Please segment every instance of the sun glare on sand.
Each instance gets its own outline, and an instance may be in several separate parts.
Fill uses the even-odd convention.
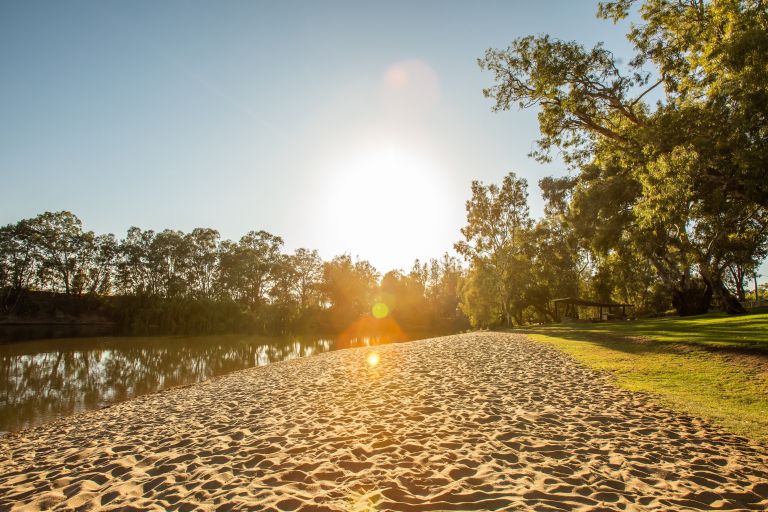
[[[379,362],[380,357],[378,353],[376,352],[370,352],[367,356],[366,360],[367,360],[368,365],[372,367],[376,366]]]

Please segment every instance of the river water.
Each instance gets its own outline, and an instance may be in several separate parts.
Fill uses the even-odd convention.
[[[358,337],[345,339],[330,337],[297,336],[274,338],[238,335],[201,336],[113,337],[51,339],[0,344],[0,431],[14,431],[49,421],[54,418],[86,410],[98,409],[130,398],[175,386],[191,384],[237,370],[316,354],[337,349],[427,338],[427,334],[392,337]]]

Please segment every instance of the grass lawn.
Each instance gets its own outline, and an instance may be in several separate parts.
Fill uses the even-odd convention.
[[[592,368],[613,373],[619,385],[627,389],[652,393],[667,405],[696,416],[708,419],[735,433],[768,445],[768,314],[733,316],[713,314],[693,317],[585,324],[562,324],[525,329],[533,339],[552,344]]]

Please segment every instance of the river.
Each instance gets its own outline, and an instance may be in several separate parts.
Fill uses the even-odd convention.
[[[0,431],[14,431],[82,411],[97,409],[141,395],[176,386],[191,384],[233,371],[316,354],[337,349],[402,341],[431,337],[425,334],[394,338],[378,337],[359,337],[348,339],[318,336],[269,337],[236,335],[198,336],[110,337],[51,339],[0,344]]]

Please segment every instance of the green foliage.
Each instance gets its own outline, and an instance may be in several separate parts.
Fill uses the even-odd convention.
[[[572,231],[557,215],[548,215],[537,223],[532,233],[528,250],[531,260],[529,267],[529,276],[530,284],[525,295],[526,303],[535,312],[529,320],[536,322],[546,322],[555,318],[551,305],[553,299],[579,296],[584,271],[586,267],[585,255]]]
[[[325,300],[329,305],[331,324],[334,329],[340,331],[351,324],[362,315],[369,313],[375,298],[379,275],[375,268],[368,262],[364,260],[353,261],[350,255],[346,254],[335,257],[324,265],[322,291]]]
[[[768,253],[768,180],[765,173],[768,150],[768,12],[759,1],[668,2],[664,0],[646,0],[639,8],[644,23],[632,26],[629,36],[637,54],[625,69],[601,44],[591,48],[545,36],[518,37],[506,50],[489,49],[479,64],[493,74],[495,83],[484,93],[495,100],[494,110],[538,107],[541,137],[535,157],[547,161],[552,150],[559,150],[568,164],[580,172],[573,180],[546,183],[553,198],[596,262],[617,260],[616,251],[634,251],[630,260],[646,260],[647,276],[660,281],[680,314],[705,313],[713,295],[727,312],[744,311],[727,285],[729,267],[753,268]],[[601,4],[598,15],[615,21],[627,17],[636,1],[622,0]],[[652,106],[644,102],[647,95],[661,85],[665,99]]]
[[[477,181],[472,182],[472,198],[466,203],[467,225],[460,230],[465,239],[455,244],[455,249],[470,262],[470,270],[462,294],[462,309],[475,326],[489,326],[501,321],[509,327],[514,319],[521,324],[530,270],[530,258],[525,254],[532,226],[527,203],[527,181],[510,172],[503,180],[501,187],[494,184],[485,185]]]
[[[223,244],[220,254],[220,275],[221,293],[233,300],[241,303],[252,311],[257,311],[268,299],[267,295],[269,290],[274,283],[280,263],[281,249],[283,242],[281,238],[264,231],[251,231],[242,237],[238,243],[227,242]]]
[[[131,227],[119,243],[112,234],[100,235],[83,231],[81,220],[69,212],[47,213],[0,228],[0,314],[31,315],[29,320],[50,321],[53,315],[62,314],[72,321],[84,316],[115,323],[118,331],[125,334],[169,334],[237,332],[244,331],[268,334],[284,334],[290,332],[340,332],[369,313],[377,297],[387,296],[403,328],[427,330],[455,330],[465,327],[463,314],[458,310],[457,288],[463,272],[457,261],[447,256],[423,265],[417,262],[409,275],[393,272],[380,284],[378,271],[367,261],[353,261],[349,255],[341,255],[324,263],[317,251],[301,248],[290,254],[282,253],[282,238],[264,231],[250,231],[237,242],[221,239],[217,230],[199,227],[188,233],[173,230],[155,231]]]
[[[467,316],[472,326],[484,328],[501,324],[504,319],[500,297],[502,296],[501,281],[493,270],[482,260],[478,260],[471,266],[461,289],[462,299],[461,306],[462,310]]]

